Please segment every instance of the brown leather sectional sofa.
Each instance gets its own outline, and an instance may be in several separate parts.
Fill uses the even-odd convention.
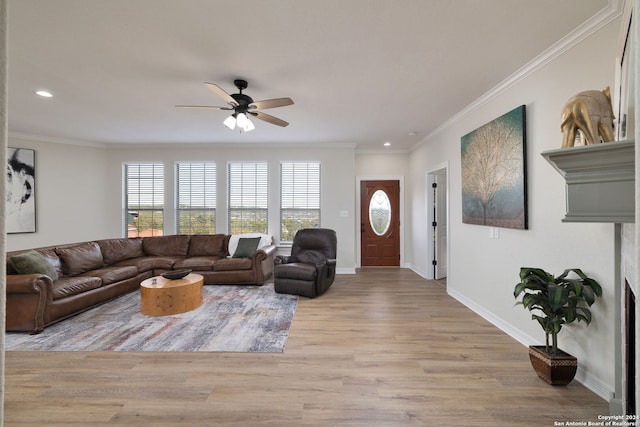
[[[251,258],[229,258],[229,235],[217,234],[213,235],[179,235],[138,238],[118,238],[39,248],[34,250],[43,255],[54,267],[59,277],[56,281],[43,274],[18,274],[10,261],[11,257],[28,251],[16,251],[7,253],[6,301],[6,331],[18,331],[41,332],[46,326],[100,304],[120,295],[137,290],[142,280],[173,270],[190,270],[203,276],[205,284],[229,284],[262,285],[272,275],[276,246],[272,244],[259,248]]]

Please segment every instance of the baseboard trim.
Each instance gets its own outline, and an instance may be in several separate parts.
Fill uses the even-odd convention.
[[[454,289],[447,287],[447,293],[455,299],[507,334],[525,346],[539,344],[538,340],[523,332],[509,323],[496,316],[492,313],[460,293]]]
[[[407,268],[411,270],[420,276],[425,279],[430,280],[427,276],[425,272],[413,265],[409,263],[405,263],[405,268]]]
[[[519,342],[524,346],[539,344],[538,340],[523,332],[511,324],[496,316],[492,313],[474,302],[455,290],[448,287],[447,292],[448,294],[474,312]],[[586,387],[604,400],[610,403],[614,394],[612,389],[606,384],[591,375],[579,366],[574,379]]]
[[[356,274],[356,269],[354,268],[336,268],[336,274],[340,274],[349,275]]]

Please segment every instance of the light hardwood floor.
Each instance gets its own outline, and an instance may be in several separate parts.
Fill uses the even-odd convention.
[[[567,387],[551,387],[538,378],[530,366],[526,348],[448,296],[442,283],[424,280],[409,270],[392,268],[361,269],[356,275],[340,275],[328,293],[314,300],[300,298],[284,354],[231,353],[7,352],[6,360],[5,426],[169,426],[258,425],[291,426],[554,426],[555,421],[597,421],[598,415],[609,413],[606,402],[575,381]]]

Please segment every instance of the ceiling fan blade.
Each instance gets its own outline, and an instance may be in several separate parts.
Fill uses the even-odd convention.
[[[272,99],[260,101],[256,101],[249,104],[249,108],[262,109],[274,108],[279,107],[286,106],[294,104],[294,101],[290,98],[278,98],[276,99]]]
[[[203,83],[214,93],[224,100],[224,101],[233,106],[238,106],[238,104],[234,98],[216,84],[208,82]]]
[[[233,108],[231,107],[210,106],[207,105],[175,105],[176,108],[185,108],[206,109],[210,109],[229,110],[233,110]]]
[[[254,116],[259,119],[278,126],[285,127],[289,125],[289,123],[285,121],[275,117],[268,114],[257,111],[258,112],[250,112],[251,115]]]

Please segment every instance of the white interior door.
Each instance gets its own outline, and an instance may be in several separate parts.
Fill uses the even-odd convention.
[[[433,230],[433,257],[432,262],[434,279],[439,279],[447,277],[447,189],[446,168],[429,174],[430,178],[433,204],[431,211],[431,226]]]
[[[435,199],[436,211],[436,223],[435,232],[436,250],[434,251],[436,255],[436,273],[435,278],[440,279],[447,276],[447,204],[446,197],[447,193],[446,186],[446,175],[436,175],[437,181],[436,195]]]

